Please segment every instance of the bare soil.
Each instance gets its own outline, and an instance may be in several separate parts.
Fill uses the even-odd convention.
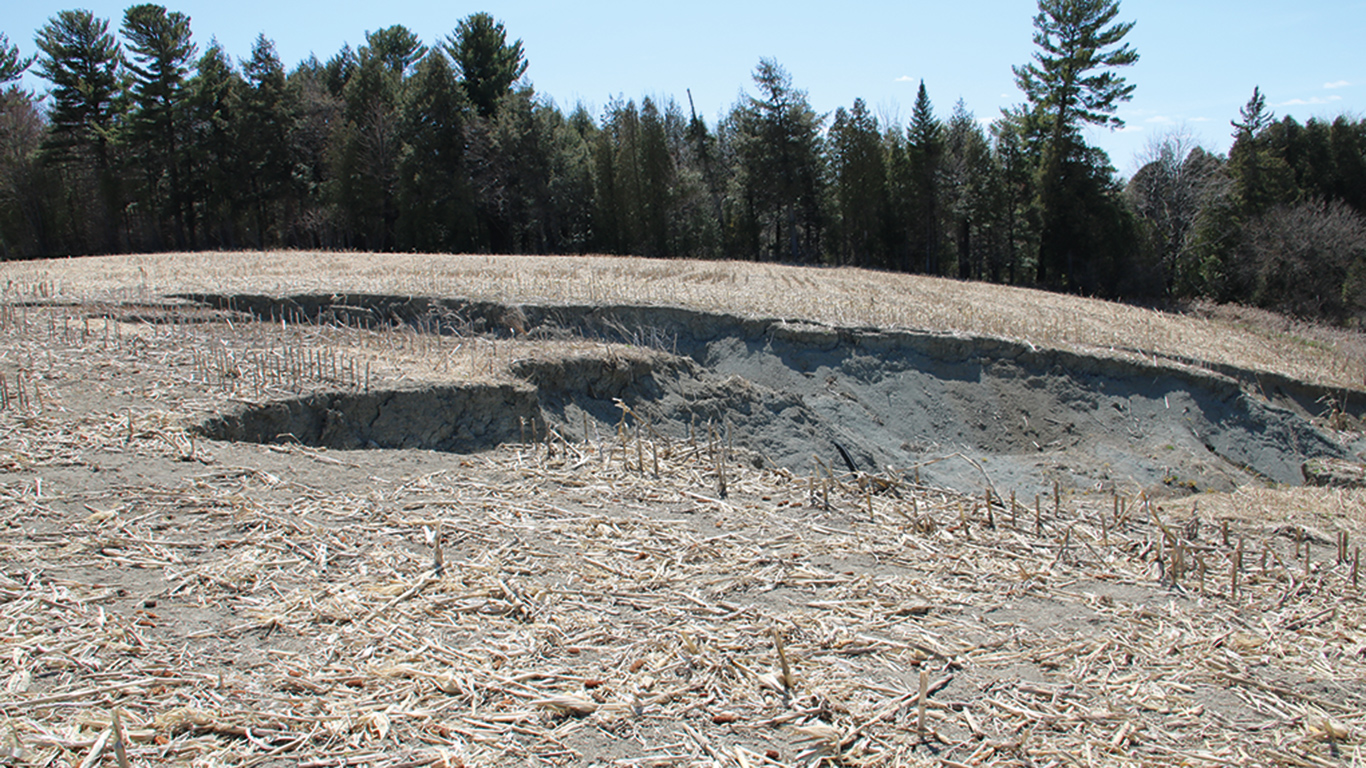
[[[612,313],[590,328],[568,307],[523,307],[529,341],[464,311],[461,334],[422,334],[413,322],[369,329],[246,316],[204,304],[7,306],[0,320],[0,621],[0,743],[16,765],[117,765],[117,740],[135,765],[944,765],[1359,764],[1366,758],[1366,620],[1357,549],[1366,521],[1361,491],[1285,488],[1301,456],[1354,454],[1351,413],[1314,413],[1315,391],[1283,378],[1257,392],[1236,372],[1139,365],[975,338],[684,315]],[[451,429],[440,398],[459,399],[464,428]]]

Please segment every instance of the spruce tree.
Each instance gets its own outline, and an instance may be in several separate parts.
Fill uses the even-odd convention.
[[[935,116],[923,79],[919,87],[910,125],[907,130],[907,147],[911,180],[908,217],[909,225],[910,258],[914,261],[903,266],[906,271],[917,269],[932,275],[940,274],[941,234],[940,217],[940,167],[943,151],[943,126]]]

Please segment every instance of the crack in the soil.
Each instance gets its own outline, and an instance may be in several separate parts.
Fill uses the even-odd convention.
[[[927,481],[962,491],[979,489],[984,482],[1033,494],[1058,482],[1081,488],[1224,490],[1252,481],[1299,484],[1302,462],[1317,457],[1349,459],[1366,444],[1352,445],[1315,423],[1329,394],[1352,420],[1361,419],[1366,393],[1327,391],[1269,374],[1086,354],[994,338],[867,328],[832,328],[798,321],[758,320],[667,307],[519,307],[527,333],[545,339],[584,338],[654,347],[651,354],[629,360],[607,355],[570,355],[560,359],[518,361],[511,369],[524,385],[449,384],[368,393],[332,392],[237,409],[202,424],[201,432],[212,438],[270,442],[285,434],[306,444],[336,448],[421,448],[472,452],[525,438],[525,423],[549,424],[568,439],[583,439],[585,426],[610,432],[628,412],[662,433],[681,438],[709,421],[758,458],[791,469],[810,470],[814,455],[830,466],[844,466],[839,445],[859,470],[921,473]],[[388,296],[201,296],[179,297],[268,320],[281,318],[446,334],[505,334],[509,308],[498,304]]]

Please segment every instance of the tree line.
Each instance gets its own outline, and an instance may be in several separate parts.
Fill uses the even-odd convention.
[[[1122,127],[1115,111],[1135,90],[1119,72],[1139,57],[1123,39],[1135,23],[1117,21],[1119,0],[1038,0],[1032,62],[1013,68],[1024,101],[985,123],[960,100],[942,119],[922,82],[906,125],[879,120],[860,98],[830,115],[818,114],[778,61],[760,59],[751,90],[712,126],[671,98],[613,99],[596,115],[580,104],[565,112],[526,81],[526,52],[491,15],[475,12],[430,46],[401,24],[365,34],[365,44],[286,69],[269,38],[258,36],[249,57],[235,63],[215,41],[199,51],[187,16],[150,3],[128,8],[118,28],[84,10],[62,11],[37,31],[30,57],[0,34],[0,83],[13,83],[30,67],[52,87],[43,98],[10,84],[0,94],[0,255],[5,258],[163,250],[303,248],[438,252],[599,253],[838,264],[1043,287],[1106,297],[1238,301],[1351,324],[1366,313],[1366,121],[1275,120],[1258,89],[1233,125],[1235,142],[1227,156],[1210,153],[1178,133],[1154,142],[1134,178],[1120,180],[1105,153],[1083,140],[1086,126]]]

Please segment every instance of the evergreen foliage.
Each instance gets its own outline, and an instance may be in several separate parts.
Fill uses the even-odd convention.
[[[1013,70],[1025,99],[985,124],[961,101],[941,120],[922,81],[907,124],[879,121],[862,100],[820,116],[778,61],[762,58],[752,73],[753,87],[713,126],[667,97],[614,98],[596,115],[580,104],[567,113],[530,87],[523,49],[493,17],[479,12],[460,21],[452,36],[429,47],[401,24],[366,33],[363,45],[287,68],[264,34],[236,66],[215,40],[198,56],[186,16],[149,3],[128,8],[116,39],[107,22],[86,11],[63,11],[38,30],[32,59],[0,35],[0,84],[30,66],[53,86],[44,100],[11,84],[0,92],[0,258],[180,248],[301,248],[551,253],[602,252],[657,257],[761,259],[856,266],[1037,286],[1124,298],[1242,301],[1294,314],[1359,325],[1366,309],[1366,121],[1345,116],[1302,123],[1273,115],[1259,86],[1232,123],[1234,143],[1227,156],[1214,155],[1180,134],[1158,137],[1132,178],[1122,183],[1104,153],[1084,142],[1083,126],[1120,126],[1116,110],[1135,89],[1115,72],[1136,60],[1116,0],[1038,0],[1032,61]]]
[[[197,47],[191,42],[190,19],[180,13],[168,13],[165,7],[152,4],[131,6],[125,13],[122,31],[130,55],[125,67],[132,82],[128,92],[132,106],[127,122],[125,141],[132,150],[127,160],[140,172],[129,176],[141,182],[132,193],[141,200],[143,213],[153,218],[142,229],[152,235],[147,247],[158,249],[172,244],[177,248],[185,248],[194,239],[191,202],[185,194],[185,135],[187,122],[185,84]]]
[[[527,68],[520,39],[508,44],[504,26],[488,14],[483,12],[473,14],[459,22],[455,31],[446,42],[446,47],[458,71],[461,84],[480,117],[488,118],[494,114],[500,99],[510,94],[515,83],[523,77]]]
[[[1086,291],[1101,266],[1084,263],[1104,252],[1091,237],[1099,234],[1100,218],[1108,218],[1111,202],[1096,199],[1105,189],[1112,169],[1083,142],[1079,128],[1087,124],[1116,128],[1124,125],[1114,114],[1119,104],[1129,100],[1135,87],[1116,74],[1112,68],[1135,64],[1139,54],[1122,41],[1135,22],[1112,23],[1119,12],[1119,0],[1038,0],[1039,13],[1034,17],[1035,62],[1014,68],[1015,78],[1046,134],[1039,171],[1038,200],[1042,227],[1037,264],[1037,281],[1043,285]]]
[[[35,60],[34,55],[26,58],[21,57],[18,47],[10,42],[7,35],[0,33],[0,86],[19,79]]]

